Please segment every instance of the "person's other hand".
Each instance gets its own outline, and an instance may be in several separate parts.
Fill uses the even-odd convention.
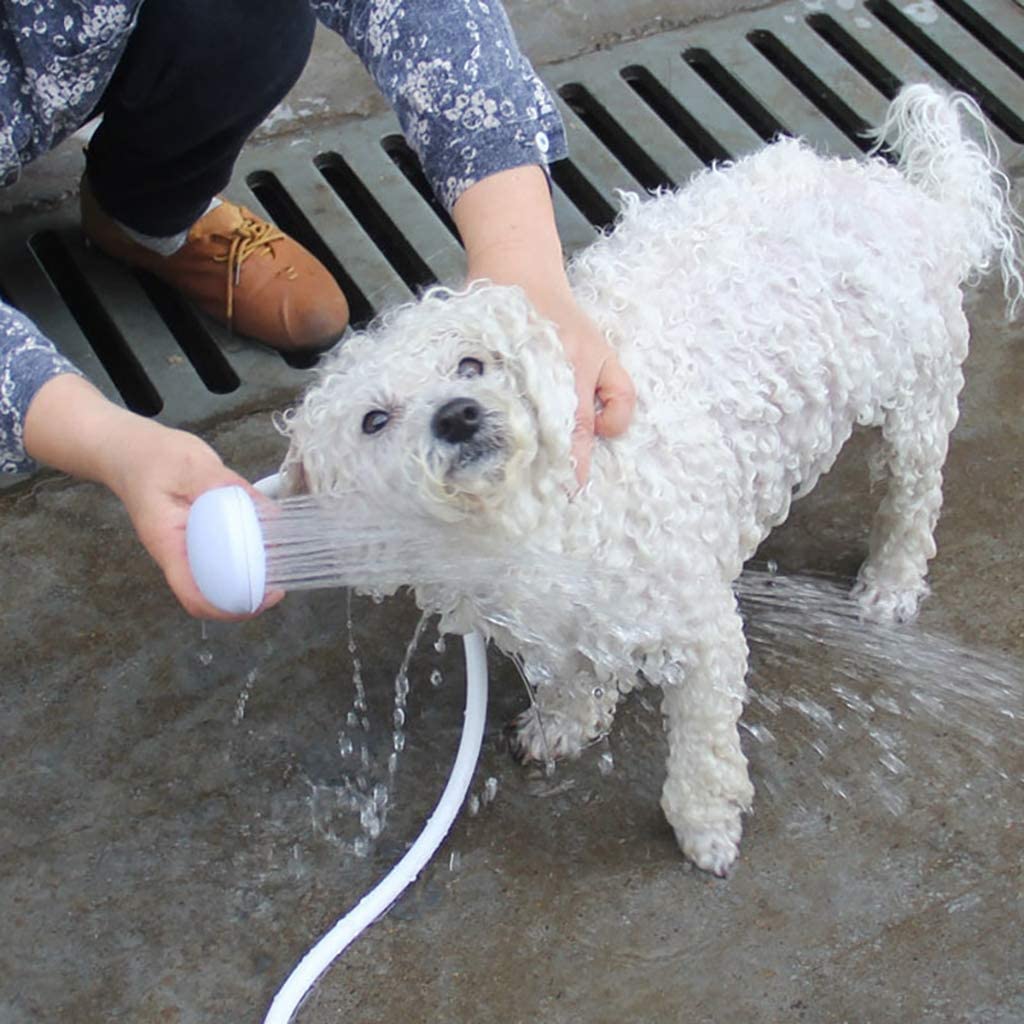
[[[576,423],[572,441],[572,450],[578,482],[582,485],[588,480],[594,437],[616,437],[626,430],[632,418],[635,402],[635,390],[632,380],[598,328],[570,297],[566,296],[562,301],[552,304],[541,305],[545,299],[533,299],[539,313],[554,322],[567,357],[573,368],[577,398]]]
[[[577,396],[577,413],[572,448],[578,483],[585,484],[589,472],[594,436],[613,437],[624,432],[632,419],[636,393],[631,379],[593,321],[578,307],[567,280],[548,182],[539,166],[523,166],[501,171],[468,187],[451,211],[466,247],[468,280],[482,279],[521,287],[539,314],[554,323],[574,373]]]

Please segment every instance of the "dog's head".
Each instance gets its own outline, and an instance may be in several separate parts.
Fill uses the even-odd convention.
[[[368,502],[384,511],[423,513],[450,522],[471,519],[518,534],[532,529],[545,508],[569,493],[574,483],[570,449],[576,402],[571,370],[552,325],[538,318],[520,289],[478,283],[461,293],[435,288],[416,303],[399,308],[366,332],[353,335],[325,360],[317,382],[283,424],[292,444],[283,468],[287,492],[307,491]]]

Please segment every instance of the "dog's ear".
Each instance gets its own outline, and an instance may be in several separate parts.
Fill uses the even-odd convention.
[[[538,455],[547,459],[551,469],[569,466],[571,442],[576,416],[576,398],[573,372],[554,325],[540,317],[524,298],[519,332],[508,344],[506,363],[519,392],[530,404],[536,420],[539,450]]]
[[[308,494],[309,490],[304,467],[294,444],[290,448],[279,470],[280,486],[279,494],[281,498]]]

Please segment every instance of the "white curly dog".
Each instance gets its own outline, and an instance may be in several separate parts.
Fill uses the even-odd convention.
[[[737,856],[742,816],[754,795],[737,728],[745,698],[747,647],[732,585],[760,542],[831,466],[856,424],[881,426],[888,482],[855,593],[866,615],[908,620],[926,591],[925,576],[941,501],[941,478],[969,341],[960,286],[998,264],[1012,305],[1021,293],[1013,215],[982,119],[971,100],[915,85],[900,93],[879,132],[899,154],[898,169],[880,157],[859,161],[823,158],[797,140],[781,140],[740,161],[699,174],[682,190],[645,199],[628,194],[616,229],[576,256],[570,267],[576,296],[614,346],[637,388],[636,418],[625,436],[596,444],[589,483],[576,494],[570,448],[576,402],[571,373],[551,324],[539,320],[518,290],[480,283],[456,294],[439,288],[345,341],[325,360],[316,383],[285,421],[292,445],[282,471],[288,489],[369,501],[396,518],[406,514],[439,524],[470,551],[481,537],[496,550],[523,552],[487,579],[443,585],[410,577],[421,606],[441,611],[446,629],[483,631],[518,662],[535,691],[537,706],[518,720],[517,746],[526,759],[572,755],[610,727],[618,699],[641,681],[660,686],[669,750],[661,804],[684,852],[701,868],[723,875]],[[564,567],[586,565],[586,587]],[[969,139],[966,124],[981,126],[980,143]]]

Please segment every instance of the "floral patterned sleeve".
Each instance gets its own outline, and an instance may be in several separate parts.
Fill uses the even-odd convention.
[[[73,364],[57,352],[52,343],[41,334],[32,322],[16,311],[0,302],[0,473],[9,474],[29,471],[35,468],[35,464],[25,451],[23,441],[24,420],[30,404],[41,386],[54,377],[66,373],[81,374]]]
[[[321,22],[340,33],[369,70],[396,113],[407,141],[417,154],[437,196],[449,211],[463,191],[474,183],[501,170],[530,164],[544,166],[567,155],[564,128],[550,94],[519,50],[506,15],[498,0],[311,0]]]

